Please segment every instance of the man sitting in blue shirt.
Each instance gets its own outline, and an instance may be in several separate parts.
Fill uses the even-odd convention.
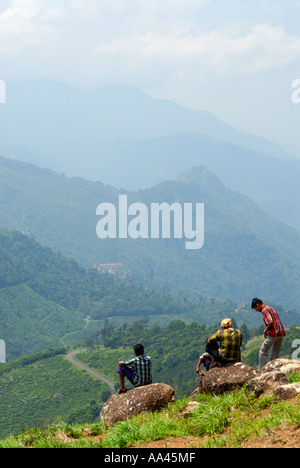
[[[147,385],[152,383],[152,377],[151,370],[152,366],[151,361],[151,357],[144,354],[144,346],[141,344],[136,344],[133,349],[134,349],[136,357],[132,359],[119,362],[119,367],[117,371],[120,377],[120,388],[118,392],[119,394],[127,392],[127,390],[124,384],[124,378],[127,377],[130,382],[136,387]]]

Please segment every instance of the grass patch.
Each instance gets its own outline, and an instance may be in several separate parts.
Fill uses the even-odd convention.
[[[174,417],[180,410],[186,406],[188,399],[185,398],[169,405],[165,410],[160,411],[143,413],[133,418],[117,423],[109,430],[104,438],[103,443],[103,448],[123,448],[141,444],[146,442],[163,439],[169,436],[185,436],[186,432],[184,426],[179,420],[174,418]]]
[[[300,374],[294,373],[290,373],[288,376],[289,383],[299,383],[300,381]]]
[[[296,428],[300,426],[300,397],[290,402],[284,401],[277,402],[274,397],[267,396],[257,399],[248,397],[244,390],[241,391],[222,395],[197,395],[196,400],[199,404],[188,417],[181,416],[181,410],[185,408],[190,399],[184,398],[168,405],[164,410],[153,412],[146,412],[122,422],[117,423],[110,428],[99,422],[88,425],[70,425],[61,423],[45,428],[39,428],[33,429],[17,437],[12,437],[0,442],[0,448],[21,448],[25,447],[40,448],[125,448],[135,446],[142,446],[153,441],[166,440],[174,437],[179,438],[193,437],[198,442],[198,446],[206,448],[233,447],[241,447],[245,441],[250,441],[262,436],[264,440],[272,435],[272,430],[283,425],[289,425]]]

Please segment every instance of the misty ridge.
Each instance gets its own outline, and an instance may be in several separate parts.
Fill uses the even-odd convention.
[[[1,168],[2,185],[1,208],[1,227],[22,231],[39,242],[77,261],[86,268],[105,263],[123,263],[141,285],[154,284],[169,291],[181,291],[187,294],[222,298],[230,297],[240,301],[248,301],[255,291],[278,303],[288,302],[291,307],[299,307],[299,246],[300,160],[273,143],[262,138],[240,132],[217,119],[210,112],[189,110],[172,102],[152,98],[136,88],[125,85],[104,87],[94,92],[81,91],[66,84],[43,80],[7,85],[7,102],[2,109],[2,124],[3,128]],[[175,203],[205,206],[205,221],[199,223],[199,249],[189,251],[184,248],[183,231],[166,223],[168,236],[156,235],[151,238],[151,228],[142,212],[149,213],[152,205],[163,203],[170,207]],[[113,235],[107,235],[109,216],[99,226],[97,207],[107,204],[117,208],[120,198],[127,196],[126,218],[132,208],[142,208],[131,213],[137,216],[122,227],[127,236],[114,236],[117,225],[117,214],[112,208],[110,229]]]
[[[96,234],[96,226],[99,220],[95,211],[99,203],[111,203],[114,207],[118,206],[120,195],[124,196],[125,191],[77,177],[70,178],[33,165],[0,157],[2,194],[0,207],[2,226],[10,230],[18,230],[42,244],[75,260],[85,268],[91,269],[96,265],[107,263],[122,263],[129,271],[132,279],[147,288],[151,285],[160,290],[192,297],[203,295],[207,297],[228,298],[247,303],[253,294],[253,290],[260,292],[274,302],[291,307],[299,307],[299,257],[300,233],[274,219],[248,198],[226,188],[218,178],[205,167],[198,167],[184,173],[177,179],[158,184],[150,189],[127,192],[128,207],[139,202],[150,210],[152,203],[159,203],[163,200],[171,206],[175,200],[178,204],[203,202],[205,206],[205,241],[203,247],[197,250],[185,250],[185,239],[175,238],[173,223],[170,238],[111,238],[99,239]]]

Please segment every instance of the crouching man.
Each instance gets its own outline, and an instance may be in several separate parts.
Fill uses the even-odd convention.
[[[141,344],[136,344],[133,349],[136,357],[132,359],[119,362],[119,367],[117,371],[119,373],[120,381],[120,388],[118,392],[120,394],[127,392],[124,382],[125,377],[136,387],[147,385],[152,383],[152,374],[151,372],[152,368],[151,357],[144,354],[144,346]]]

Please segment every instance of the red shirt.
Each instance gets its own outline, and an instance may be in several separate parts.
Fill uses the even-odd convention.
[[[266,326],[271,322],[275,322],[273,326],[267,333],[267,335],[273,337],[286,336],[286,333],[278,314],[276,310],[271,307],[264,304],[263,305],[262,312],[264,319],[265,324]]]

